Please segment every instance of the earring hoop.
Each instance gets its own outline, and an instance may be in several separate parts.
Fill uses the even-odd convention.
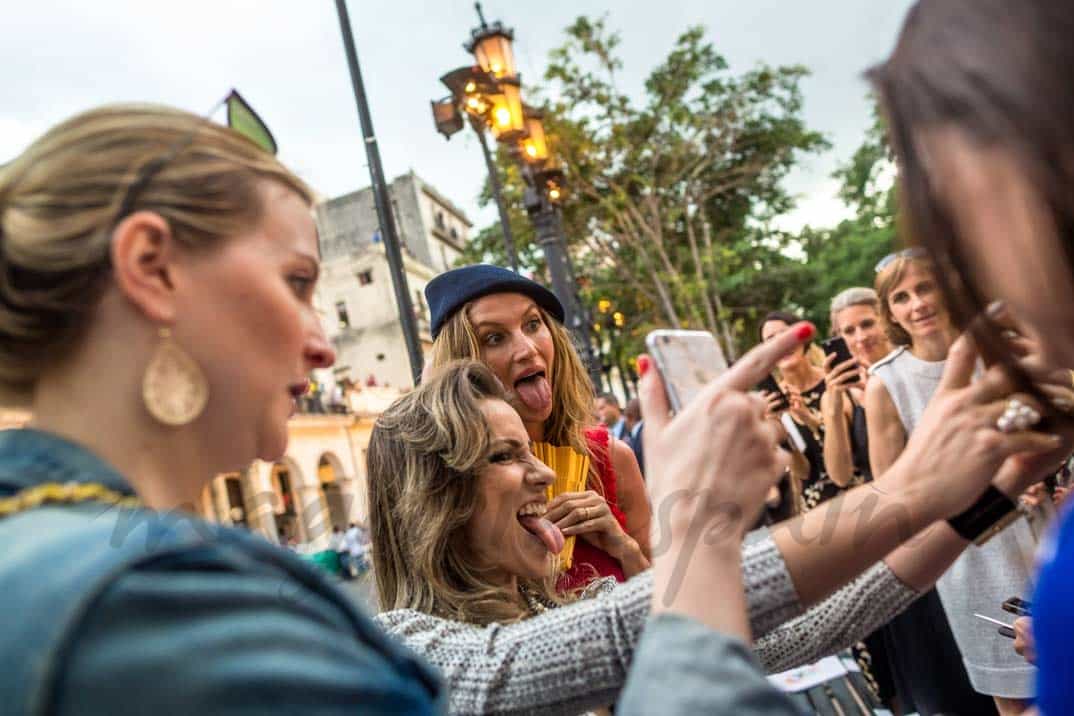
[[[173,427],[180,427],[191,423],[203,412],[208,400],[209,390],[207,380],[197,363],[174,341],[168,328],[162,326],[159,330],[160,341],[147,367],[143,378],[142,389],[143,401],[147,410],[158,422]]]

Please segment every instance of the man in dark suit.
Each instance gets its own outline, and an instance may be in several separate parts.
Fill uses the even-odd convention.
[[[628,441],[626,422],[621,412],[617,397],[611,393],[602,393],[596,399],[595,406],[596,412],[600,420],[608,429],[611,436],[619,440]]]
[[[626,440],[632,449],[635,455],[642,472],[643,478],[645,473],[644,454],[642,440],[642,436],[644,425],[640,409],[640,403],[636,397],[627,402],[624,412]]]

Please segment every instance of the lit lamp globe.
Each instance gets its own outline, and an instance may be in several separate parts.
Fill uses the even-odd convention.
[[[497,21],[490,25],[483,24],[471,32],[471,40],[464,45],[465,49],[473,54],[478,63],[483,70],[493,75],[497,80],[504,79],[513,79],[517,77],[517,70],[512,47],[513,31]]]
[[[542,115],[539,111],[524,106],[524,123],[526,136],[520,143],[522,157],[529,163],[540,165],[545,163],[549,157],[547,142],[543,126]]]
[[[442,83],[451,91],[453,97],[457,99],[462,109],[470,115],[476,117],[483,117],[490,111],[490,104],[486,98],[487,95],[499,93],[500,89],[496,82],[483,70],[476,66],[459,67],[440,78]]]
[[[517,79],[500,81],[500,93],[486,97],[491,106],[489,118],[491,128],[494,136],[500,141],[516,141],[522,138],[526,129],[522,103],[520,86]]]

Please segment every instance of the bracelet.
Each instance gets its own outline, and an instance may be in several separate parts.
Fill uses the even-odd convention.
[[[947,520],[950,526],[962,537],[981,546],[1021,516],[1014,501],[990,484],[985,491],[967,510]]]

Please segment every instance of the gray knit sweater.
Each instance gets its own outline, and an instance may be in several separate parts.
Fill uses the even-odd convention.
[[[452,714],[562,714],[571,716],[615,702],[624,682],[649,613],[653,589],[652,573],[648,570],[619,585],[609,578],[590,591],[594,596],[517,623],[480,626],[444,619],[408,609],[386,612],[375,617],[381,626],[441,670],[449,687]],[[811,662],[852,645],[899,613],[917,597],[882,561],[804,614],[783,559],[770,537],[743,547],[742,566],[751,627],[757,640],[753,649],[766,669],[773,673]]]

